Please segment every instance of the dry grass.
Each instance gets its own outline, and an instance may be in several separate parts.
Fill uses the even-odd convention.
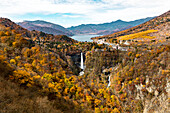
[[[149,36],[147,35],[154,32],[157,32],[159,30],[146,30],[148,31],[144,31],[132,34],[128,35],[121,36],[116,39],[120,40],[124,40],[135,39],[139,38],[144,39],[144,38],[148,39],[152,39],[157,37]]]
[[[39,96],[41,95],[36,92],[37,89],[36,88],[32,89],[25,89],[10,81],[4,79],[4,78],[0,76],[0,113],[76,113],[85,112],[87,111],[76,107],[71,101],[67,101],[61,98],[62,99],[52,98],[50,98],[46,96]],[[52,95],[50,96],[52,97]]]
[[[6,80],[4,78],[0,77],[0,113],[61,113],[61,111],[59,110],[54,109],[52,102],[49,101],[47,97],[41,97],[33,91],[29,89],[26,89],[22,88],[16,84]]]
[[[87,111],[79,108],[71,101],[66,101],[66,100],[62,98],[58,99],[59,98],[53,98],[53,95],[43,96],[42,95],[42,94],[37,93],[37,88],[29,88],[31,89],[21,87],[17,84],[5,79],[4,78],[0,76],[0,113],[76,113],[85,112]]]

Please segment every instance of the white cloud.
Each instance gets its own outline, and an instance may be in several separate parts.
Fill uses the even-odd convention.
[[[170,2],[169,0],[9,0],[0,0],[0,17],[12,17],[18,15],[23,15],[29,13],[35,13],[33,14],[40,13],[45,15],[48,14],[63,13],[63,17],[67,18],[77,18],[81,17],[83,18],[87,18],[87,20],[83,22],[88,23],[100,23],[113,21],[119,19],[128,20],[132,20],[146,17],[159,15],[169,10],[169,6]],[[65,13],[70,13],[75,15],[65,15]]]

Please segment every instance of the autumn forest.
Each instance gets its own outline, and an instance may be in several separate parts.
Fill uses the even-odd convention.
[[[92,38],[93,42],[83,42],[75,40],[66,35],[58,35],[48,34],[41,31],[33,30],[28,30],[6,18],[0,18],[0,113],[88,113],[150,113],[154,112],[161,113],[169,113],[168,102],[170,101],[168,96],[170,92],[169,88],[170,60],[170,11],[167,12],[144,23],[112,34]],[[81,57],[81,52],[83,59],[84,69],[80,69]],[[83,71],[82,75],[79,74]]]

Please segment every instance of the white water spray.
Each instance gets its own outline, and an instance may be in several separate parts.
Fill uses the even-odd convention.
[[[109,87],[111,83],[110,80],[110,75],[108,80],[109,82],[107,87]]]
[[[81,64],[80,68],[83,69],[84,69],[83,62],[83,53],[81,51]]]
[[[83,71],[82,70],[79,74],[80,76],[84,75],[84,66],[83,57],[83,53],[81,51],[81,63],[80,67]]]

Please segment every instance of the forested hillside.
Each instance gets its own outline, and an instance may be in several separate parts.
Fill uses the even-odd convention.
[[[166,13],[143,24],[133,28],[107,36],[95,38],[95,40],[104,39],[103,43],[93,42],[79,42],[70,38],[65,35],[53,35],[38,31],[29,31],[23,28],[6,18],[0,18],[0,101],[0,112],[4,113],[8,112],[21,113],[25,112],[30,113],[34,112],[39,113],[58,113],[62,112],[67,113],[94,113],[147,113],[155,112],[162,113],[169,113],[169,85],[170,63],[169,59],[170,55],[169,36],[169,12]],[[78,74],[82,71],[77,63],[80,62],[80,53],[85,53],[85,69],[83,70],[84,74],[81,76]],[[129,40],[126,44],[123,42]],[[120,49],[124,46],[124,50]]]

